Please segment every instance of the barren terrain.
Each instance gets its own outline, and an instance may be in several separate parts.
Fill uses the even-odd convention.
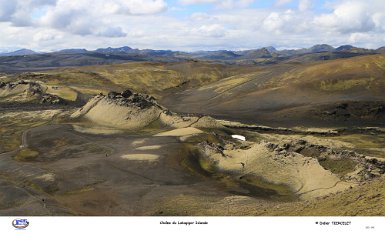
[[[88,66],[2,74],[0,84],[0,215],[259,215],[384,215],[385,131],[385,97],[382,91],[385,87],[385,73],[384,56],[376,54],[324,61],[286,61],[271,65],[227,64],[211,61],[133,62],[117,64]]]

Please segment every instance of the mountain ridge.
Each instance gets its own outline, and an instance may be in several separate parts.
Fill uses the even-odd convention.
[[[0,52],[0,56],[26,55],[39,53],[42,54],[46,54],[64,52],[72,52],[76,53],[81,52],[113,53],[135,53],[142,52],[140,53],[169,52],[197,55],[203,54],[218,53],[220,52],[225,53],[234,53],[234,55],[240,55],[245,54],[256,51],[260,51],[264,53],[269,52],[267,53],[274,54],[285,55],[293,53],[299,54],[312,53],[326,52],[345,51],[349,51],[354,49],[358,49],[370,51],[381,51],[385,47],[380,47],[376,49],[370,49],[361,47],[357,47],[350,45],[342,45],[334,47],[330,45],[326,44],[317,44],[308,48],[288,49],[277,49],[272,46],[263,47],[251,49],[239,50],[201,50],[189,52],[176,50],[172,50],[162,49],[158,50],[154,49],[141,49],[129,47],[130,46],[114,47],[98,48],[94,50],[90,50],[83,48],[67,48],[50,52],[40,52],[25,48],[19,49],[12,51]]]
[[[120,63],[134,61],[169,62],[192,61],[199,60],[227,64],[250,65],[266,65],[284,63],[299,63],[315,61],[330,60],[341,58],[346,58],[364,55],[377,54],[385,54],[385,49],[382,47],[375,50],[355,47],[350,45],[344,45],[336,48],[326,44],[318,44],[309,48],[295,49],[288,49],[278,50],[273,47],[263,47],[258,49],[242,50],[235,51],[229,50],[203,51],[188,52],[168,50],[138,49],[134,49],[128,46],[114,48],[110,47],[93,50],[89,50],[82,48],[65,49],[53,52],[37,52],[26,49],[22,49],[12,52],[4,53],[0,53],[0,71],[29,71],[50,69],[60,67],[83,66]]]

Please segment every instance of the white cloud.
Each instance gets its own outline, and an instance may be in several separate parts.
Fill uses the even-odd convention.
[[[80,0],[72,1],[64,0],[0,0],[0,22],[10,22],[16,26],[30,26],[35,24],[44,23],[47,25],[62,27],[71,26],[78,27],[80,23],[84,26],[85,22],[73,22],[79,20],[95,22],[100,23],[102,17],[107,18],[111,15],[121,14],[122,15],[141,15],[156,14],[164,11],[168,8],[165,0]],[[41,7],[46,7],[45,14],[42,19],[37,20],[33,18],[33,13],[35,9],[44,9]],[[73,29],[74,32],[79,31],[84,32],[85,30]]]
[[[185,50],[216,49],[245,49],[265,46],[288,47],[293,48],[306,47],[316,44],[324,43],[335,45],[352,43],[356,46],[379,47],[384,45],[385,31],[385,5],[382,0],[331,0],[326,13],[320,13],[314,10],[313,6],[321,7],[314,0],[285,0],[273,1],[272,8],[259,8],[251,7],[252,0],[243,0],[239,1],[231,0],[179,0],[177,4],[167,6],[166,0],[25,0],[0,0],[0,47],[26,47],[38,50],[45,50],[84,47],[90,49],[101,47],[125,45],[142,48]],[[213,4],[214,8],[199,7],[199,12],[193,11],[194,7],[190,4],[205,3]],[[293,8],[288,9],[289,2],[298,4]],[[178,11],[166,11],[174,7],[179,7]]]
[[[110,22],[112,18],[122,17],[132,15],[150,15],[162,12],[166,9],[167,6],[164,0],[116,0],[112,1],[104,0],[93,0],[92,5],[90,5],[90,0],[80,0],[68,2],[67,0],[58,0],[56,6],[48,10],[44,16],[40,19],[40,23],[46,26],[71,32],[72,33],[80,35],[87,35],[92,34],[100,36],[113,37],[123,37],[127,35],[124,31],[121,26],[111,26]]]
[[[38,32],[33,35],[33,41],[38,42],[38,43],[48,41],[52,41],[58,38],[58,34],[56,33],[51,33],[50,30],[43,30],[39,32]]]
[[[293,1],[294,0],[277,0],[275,3],[276,6],[282,6],[289,3]]]
[[[113,38],[111,37],[124,37],[128,34],[126,33],[125,33],[121,27],[105,27],[98,30],[99,31],[95,34],[101,36]]]
[[[191,19],[193,20],[200,21],[210,21],[214,19],[215,19],[212,15],[202,12],[196,12],[191,15]]]
[[[32,13],[34,9],[45,6],[54,5],[57,0],[15,0],[11,1],[7,0],[0,0],[0,22],[10,22],[16,26],[25,26],[32,25],[33,21],[31,17],[31,13]]]
[[[185,5],[194,4],[205,4],[209,3],[210,4],[220,2],[217,0],[179,0],[180,3]]]
[[[309,9],[310,9],[313,4],[313,0],[301,0],[299,1],[299,5],[298,7],[300,11],[305,11]]]
[[[376,12],[381,15],[385,15],[385,4],[381,7],[376,9],[371,3],[376,3],[380,2],[376,0],[368,1],[363,1],[351,0],[349,1],[344,1],[338,4],[334,5],[334,11],[329,14],[325,14],[315,17],[314,21],[316,25],[320,26],[325,30],[331,30],[340,33],[368,32],[373,30],[377,27],[373,17]]]
[[[385,36],[382,34],[377,34],[357,33],[352,33],[347,40],[349,44],[355,44],[359,43],[361,46],[369,48],[373,47],[373,42],[382,43],[375,46],[376,47],[384,46],[385,44]]]
[[[179,0],[179,3],[184,5],[201,4],[213,4],[221,8],[225,8],[242,7],[246,7],[253,3],[256,0]]]
[[[15,1],[4,0],[0,0],[0,6],[1,4],[0,11],[0,21],[8,21],[12,16],[16,10],[17,6],[17,2]]]
[[[159,13],[163,11],[167,8],[167,3],[163,0],[120,0],[119,3],[121,4],[118,4],[121,8],[120,12],[123,13],[138,15],[144,14],[154,14]],[[111,1],[107,1],[105,2],[109,2]]]
[[[263,27],[266,31],[273,32],[280,34],[286,33],[289,34],[295,33],[299,33],[310,30],[311,28],[309,24],[305,19],[312,17],[308,14],[291,10],[287,10],[283,12],[273,12],[266,17],[263,22]]]
[[[218,38],[219,37],[224,37],[226,33],[226,29],[222,25],[216,24],[213,24],[209,25],[203,25],[199,27],[192,30],[192,32],[196,34],[205,36]]]

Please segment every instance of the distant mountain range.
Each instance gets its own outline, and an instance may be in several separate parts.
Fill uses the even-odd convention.
[[[320,45],[315,45],[309,48],[286,50],[288,49],[278,50],[273,47],[265,47],[257,49],[237,51],[226,50],[208,51],[185,52],[168,50],[136,49],[127,46],[115,48],[110,47],[106,48],[99,48],[95,50],[77,49],[65,49],[54,52],[38,52],[28,49],[21,49],[10,52],[0,52],[0,56],[20,56],[38,54],[46,54],[53,53],[68,54],[91,53],[114,54],[135,54],[169,56],[187,56],[199,58],[219,59],[240,58],[240,57],[253,59],[254,58],[263,58],[275,56],[289,56],[310,53],[333,52],[343,52],[366,53],[382,53],[385,51],[385,47],[382,47],[375,50],[355,47],[351,45],[344,45],[336,48],[326,44],[318,44]]]
[[[236,51],[227,50],[207,51],[186,52],[166,50],[136,49],[127,46],[116,48],[101,48],[91,51],[84,49],[66,49],[54,52],[37,52],[27,49],[20,49],[12,52],[0,53],[0,71],[13,70],[24,70],[70,66],[98,65],[101,64],[120,63],[128,61],[145,61],[168,62],[174,62],[186,60],[204,60],[235,64],[247,64],[256,65],[273,64],[283,62],[293,62],[297,63],[310,61],[329,60],[339,58],[344,58],[370,54],[385,54],[385,46],[375,50],[355,47],[350,45],[344,45],[336,48],[326,44],[319,44],[309,48],[297,49],[290,49],[278,50],[273,47],[265,47],[257,49]]]
[[[0,56],[21,56],[37,54],[38,53],[32,50],[26,49],[20,49],[15,51],[10,52],[0,53]]]

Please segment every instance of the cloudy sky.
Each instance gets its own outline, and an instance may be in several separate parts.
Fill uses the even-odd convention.
[[[82,48],[93,49],[103,47],[117,47],[127,45],[134,48],[166,49],[190,51],[198,50],[237,49],[259,48],[265,46],[274,46],[278,48],[300,48],[325,43],[336,46],[346,44],[370,48],[376,48],[385,45],[385,0],[274,0],[270,1],[258,0],[0,0],[0,50],[19,48],[29,48],[40,51],[49,51],[67,48]]]

